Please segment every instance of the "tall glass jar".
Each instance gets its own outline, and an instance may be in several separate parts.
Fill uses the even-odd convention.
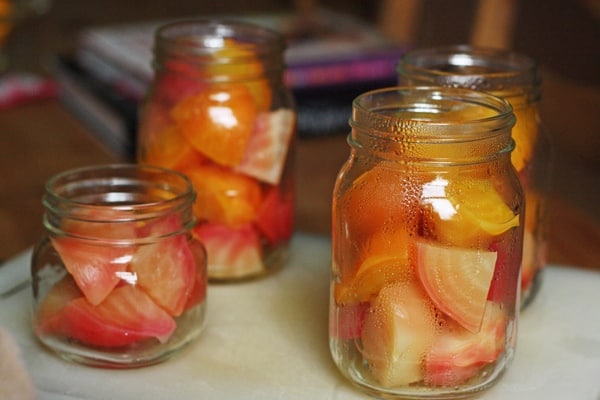
[[[521,285],[521,302],[523,309],[533,300],[541,283],[542,273],[547,261],[547,193],[550,182],[551,160],[551,149],[549,138],[542,125],[538,107],[541,93],[541,79],[535,61],[526,55],[502,50],[476,48],[468,46],[451,46],[427,49],[418,49],[407,53],[399,62],[398,71],[400,85],[437,85],[453,87],[461,87],[490,92],[509,101],[514,109],[516,120],[512,133],[516,146],[512,154],[512,161],[519,174],[526,198],[526,214]]]
[[[47,234],[37,245],[32,256],[32,280],[34,303],[33,324],[35,333],[41,342],[63,358],[88,365],[117,368],[137,367],[152,364],[166,359],[198,337],[204,327],[207,280],[205,249],[190,233],[196,221],[192,211],[194,192],[190,181],[181,174],[161,168],[124,164],[87,167],[58,174],[47,182],[43,199],[45,209],[44,224]]]
[[[154,58],[155,79],[141,108],[138,138],[138,159],[139,163],[160,165],[180,171],[191,179],[198,194],[193,210],[200,222],[194,232],[207,248],[209,280],[234,280],[253,277],[278,269],[285,263],[293,227],[293,147],[296,119],[291,91],[283,83],[284,61],[284,40],[278,33],[252,24],[234,21],[192,20],[165,25],[158,30],[155,37]]]
[[[395,87],[366,92],[354,100],[349,142],[351,153],[336,179],[332,208],[332,258],[330,312],[330,349],[336,365],[350,381],[378,398],[461,398],[480,392],[496,382],[513,358],[517,326],[519,270],[522,250],[523,194],[516,172],[510,161],[510,154],[514,146],[510,133],[515,120],[510,105],[502,99],[488,94],[464,89],[415,87]]]

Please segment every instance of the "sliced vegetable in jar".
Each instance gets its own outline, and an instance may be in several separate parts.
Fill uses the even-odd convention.
[[[194,288],[197,265],[189,243],[185,234],[178,234],[164,237],[151,244],[140,245],[132,257],[130,271],[135,277],[137,285],[141,288],[160,306],[173,316],[179,316],[183,311]],[[174,232],[179,232],[183,229],[179,220],[174,216],[159,220],[151,225],[150,230],[152,236],[168,235]]]
[[[157,165],[172,169],[181,170],[194,165],[201,165],[207,162],[208,158],[195,149],[182,135],[176,125],[172,124],[148,137],[146,141],[139,150],[144,152],[144,162],[148,164]]]
[[[511,160],[517,171],[521,172],[529,165],[534,156],[534,149],[540,135],[540,118],[538,109],[535,107],[518,107],[513,110],[518,121],[512,129],[512,136],[515,142],[515,148],[511,154]]]
[[[264,69],[253,45],[241,43],[231,38],[220,39],[222,47],[212,54],[216,62],[208,64],[204,72],[212,79],[218,80],[220,76],[239,81],[243,80],[254,98],[257,111],[265,111],[269,109],[272,99],[272,94],[270,83],[264,76]]]
[[[466,329],[475,333],[479,332],[493,276],[497,258],[497,253],[493,251],[466,249],[444,246],[429,241],[416,241],[414,249],[418,276],[428,295],[439,309]]]
[[[498,236],[512,228],[519,226],[519,215],[510,209],[490,180],[474,178],[457,178],[449,179],[439,176],[423,185],[423,193],[420,204],[431,208],[433,219],[432,226],[438,241],[448,244],[475,248],[483,243],[490,243]]]
[[[360,302],[367,302],[374,298],[383,287],[391,283],[411,281],[416,276],[410,261],[410,235],[401,225],[398,230],[391,232],[379,232],[375,234],[368,240],[362,243],[364,260],[353,276],[346,276],[334,285],[334,298],[338,304],[354,304]]]
[[[420,381],[424,378],[424,371],[422,367],[422,361],[433,342],[437,327],[436,314],[434,306],[420,287],[417,282],[392,284],[383,288],[372,304],[366,315],[361,335],[362,343],[362,355],[367,362],[374,377],[382,386],[387,388],[406,385]]]
[[[256,219],[262,200],[262,192],[259,183],[254,179],[248,177],[214,165],[201,165],[183,171],[191,180],[196,191],[197,195],[194,207],[194,213],[201,220],[220,223],[233,227],[248,223]]]
[[[68,271],[91,304],[98,304],[107,296],[120,281],[119,273],[127,270],[131,258],[131,254],[134,250],[133,246],[117,246],[102,242],[106,240],[125,240],[129,241],[137,237],[137,228],[133,222],[123,221],[108,224],[104,222],[113,219],[117,221],[125,217],[115,210],[95,210],[87,209],[71,219],[65,220],[62,228],[68,235],[51,237],[51,241]]]
[[[342,195],[333,198],[333,220],[345,222],[332,226],[340,231],[332,232],[334,248],[333,252],[340,279],[344,282],[353,277],[364,260],[366,250],[363,245],[370,243],[371,238],[379,232],[400,229],[406,229],[408,233],[416,231],[418,225],[419,215],[414,211],[418,209],[418,192],[420,177],[408,177],[398,168],[388,167],[382,162],[356,177],[345,178],[352,181],[351,187],[341,191]]]
[[[171,110],[171,115],[185,138],[199,151],[217,163],[229,167],[238,165],[244,156],[249,139],[252,132],[256,113],[253,97],[245,85],[238,83],[229,83],[225,84],[215,84],[195,95],[183,99]]]
[[[205,247],[208,255],[208,262],[209,278],[226,279],[247,276],[251,276],[264,270],[265,266],[262,259],[262,253],[259,235],[251,224],[247,224],[234,228],[214,223],[201,223],[193,229],[193,233]]]
[[[245,153],[240,163],[235,169],[239,172],[258,179],[263,182],[273,185],[279,184],[285,163],[295,127],[295,114],[292,110],[286,109],[280,109],[280,110],[258,114],[254,124],[254,128],[250,136]]]
[[[61,335],[78,340],[86,344],[104,347],[115,347],[128,345],[146,339],[155,338],[162,342],[166,342],[175,329],[176,324],[172,317],[156,304],[140,289],[131,285],[124,285],[116,288],[99,305],[92,305],[83,297],[78,297],[70,300],[57,312],[53,316],[51,323],[46,324],[41,314],[39,327],[43,333]],[[47,298],[62,297],[62,294],[51,293]],[[68,290],[61,286],[55,286],[56,290]],[[43,309],[45,300],[43,299],[39,309]]]
[[[79,288],[71,275],[66,274],[62,279],[55,283],[38,305],[36,315],[36,331],[43,332],[57,332],[60,328],[61,320],[61,312],[66,305],[74,299],[83,297],[83,293]]]
[[[292,194],[288,193],[278,186],[267,187],[267,192],[259,209],[254,224],[263,236],[264,235],[271,246],[290,239],[293,233],[293,222],[294,200]]]
[[[365,318],[369,308],[369,303],[358,303],[347,305],[335,305],[331,303],[332,310],[331,311],[330,332],[329,330],[330,337],[342,340],[358,339],[361,335],[364,324]]]
[[[453,387],[461,384],[482,373],[484,368],[498,360],[506,348],[506,336],[507,316],[499,303],[488,302],[480,331],[476,333],[470,332],[451,320],[445,321],[434,341],[425,359],[425,381],[428,385]]]

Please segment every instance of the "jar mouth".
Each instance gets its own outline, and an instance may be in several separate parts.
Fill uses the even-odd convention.
[[[510,104],[505,99],[483,92],[459,88],[433,87],[409,87],[397,86],[367,92],[355,98],[350,123],[352,129],[347,141],[354,150],[364,149],[368,153],[383,159],[403,160],[409,162],[444,164],[478,164],[496,159],[504,154],[509,154],[514,148],[514,142],[511,136],[511,129],[515,122],[515,117]]]
[[[283,65],[283,53],[285,49],[285,40],[279,32],[250,22],[230,19],[190,19],[168,23],[158,28],[155,34],[155,53],[159,55],[164,54],[171,58],[184,57],[188,61],[205,64],[246,64],[254,62],[258,59],[262,61],[266,68]],[[235,40],[237,47],[240,51],[219,51],[227,48],[227,40]]]
[[[468,88],[476,90],[488,91],[503,97],[530,96],[532,101],[538,100],[540,93],[541,78],[538,72],[537,62],[532,58],[526,55],[511,51],[465,45],[454,45],[412,50],[402,56],[397,67],[397,72],[402,85],[405,81],[411,81],[423,85],[433,85]]]
[[[357,97],[353,102],[353,111],[350,123],[351,127],[367,131],[372,135],[394,138],[400,141],[421,143],[460,142],[481,140],[487,136],[501,134],[514,125],[515,121],[512,106],[503,98],[470,89],[429,86],[397,86],[369,91]]]
[[[147,218],[156,218],[168,213],[177,212],[186,208],[195,200],[195,194],[191,181],[181,173],[157,166],[130,164],[109,164],[105,165],[81,167],[60,173],[50,178],[45,185],[45,193],[42,200],[45,207],[49,212],[58,216],[70,215],[77,219],[98,222],[102,222],[103,213],[90,213],[89,210],[110,208],[116,212],[110,215],[111,221],[129,221]]]

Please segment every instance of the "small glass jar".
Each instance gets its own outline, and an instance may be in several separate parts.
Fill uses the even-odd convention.
[[[518,291],[523,229],[523,192],[509,156],[515,144],[509,135],[515,120],[510,105],[502,99],[485,93],[463,89],[424,87],[395,87],[364,93],[354,100],[349,142],[351,153],[336,179],[332,207],[332,259],[330,309],[330,348],[333,359],[343,375],[366,392],[379,398],[460,398],[475,394],[493,385],[510,363],[515,347],[518,306]]]
[[[155,37],[154,58],[155,78],[141,107],[138,137],[138,163],[164,166],[180,171],[191,179],[198,195],[194,208],[199,223],[194,233],[207,248],[209,280],[234,280],[255,277],[280,268],[286,261],[293,228],[293,147],[296,123],[296,115],[290,90],[284,84],[284,41],[280,34],[256,25],[235,21],[191,20],[165,25],[158,30]]]
[[[34,249],[31,269],[34,304],[33,321],[34,332],[42,343],[65,359],[93,366],[117,368],[137,367],[156,363],[168,358],[198,337],[205,324],[207,278],[205,249],[190,233],[196,221],[192,209],[195,194],[188,178],[173,171],[157,167],[117,164],[74,169],[54,176],[47,182],[43,198],[45,235]]]
[[[512,105],[516,118],[516,123],[511,134],[517,145],[512,154],[512,161],[519,174],[526,198],[526,214],[521,285],[521,303],[523,309],[534,299],[541,283],[543,269],[547,262],[547,196],[550,183],[551,165],[551,148],[549,137],[543,128],[539,111],[539,104],[541,93],[541,80],[535,60],[525,55],[503,50],[477,48],[462,45],[425,49],[419,49],[408,52],[400,61],[398,67],[399,83],[403,85],[429,85],[459,87],[490,92],[507,100]]]

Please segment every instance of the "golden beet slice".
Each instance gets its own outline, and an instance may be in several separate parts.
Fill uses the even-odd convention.
[[[519,215],[512,211],[501,196],[490,180],[473,178],[474,179],[447,179],[438,177],[423,186],[422,204],[430,208],[433,221],[433,229],[439,241],[449,244],[475,248],[491,241],[499,235],[519,225]]]

